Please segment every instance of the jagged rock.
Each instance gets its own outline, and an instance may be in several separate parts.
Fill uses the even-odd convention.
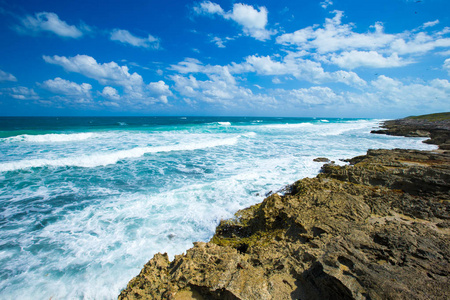
[[[325,164],[318,177],[299,180],[289,187],[284,195],[272,194],[261,203],[237,212],[234,219],[221,221],[209,243],[197,243],[183,255],[178,255],[171,263],[166,254],[156,254],[120,294],[119,299],[448,299],[450,294],[450,202],[450,155],[442,151],[434,152],[395,149],[397,150],[369,150],[366,155],[350,159],[348,166]]]

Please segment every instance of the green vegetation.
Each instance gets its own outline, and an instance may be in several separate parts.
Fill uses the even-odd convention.
[[[435,121],[441,121],[450,120],[450,112],[446,112],[442,113],[438,113],[425,115],[417,116],[412,116],[405,118],[408,119],[422,120]]]

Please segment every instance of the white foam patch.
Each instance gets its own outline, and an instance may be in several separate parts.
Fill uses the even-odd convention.
[[[249,132],[242,135],[242,136],[251,138],[257,136],[257,133],[253,132]]]
[[[85,133],[63,134],[55,134],[33,135],[21,135],[0,139],[6,142],[19,142],[40,143],[52,143],[56,142],[57,143],[64,142],[83,141],[92,138],[96,136],[94,133],[90,132]]]
[[[190,151],[222,146],[228,146],[236,144],[239,137],[218,140],[205,141],[197,143],[170,145],[171,146],[148,147],[136,147],[132,149],[112,152],[113,153],[98,153],[76,157],[69,157],[50,160],[51,159],[39,159],[25,160],[14,162],[9,162],[0,164],[0,172],[4,172],[30,168],[50,166],[51,167],[64,167],[68,166],[83,167],[89,168],[114,164],[121,160],[140,157],[146,154],[153,153],[177,151]]]

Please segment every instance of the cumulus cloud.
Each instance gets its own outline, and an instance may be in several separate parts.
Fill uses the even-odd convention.
[[[317,25],[310,26],[291,33],[286,33],[277,37],[276,42],[285,46],[296,47],[298,51],[305,52],[313,56],[316,60],[336,65],[341,68],[352,69],[361,67],[378,68],[385,68],[402,67],[416,62],[418,56],[439,48],[450,48],[450,39],[443,35],[450,33],[450,27],[439,31],[429,32],[424,30],[439,24],[439,20],[428,22],[415,29],[394,34],[385,33],[383,24],[379,22],[375,23],[368,32],[356,32],[356,25],[352,23],[343,23],[344,12],[340,11],[334,11],[334,17],[325,19],[323,26]]]
[[[443,105],[450,96],[450,81],[441,79],[434,79],[427,82],[413,83],[405,83],[396,79],[381,75],[359,92],[337,91],[328,87],[316,86],[291,90],[279,89],[273,90],[272,94],[277,101],[284,104],[286,109],[290,110],[297,109],[313,109],[315,108],[328,109],[329,114],[339,110],[344,107],[347,112],[351,109],[354,111],[365,112],[373,115],[373,111],[381,111],[392,110],[397,111],[406,107],[412,112],[423,113],[424,109],[430,112],[436,111],[449,110],[450,104]]]
[[[137,47],[150,48],[155,49],[159,49],[160,47],[160,43],[159,39],[149,34],[147,38],[138,37],[133,35],[129,32],[130,31],[118,29],[114,29],[111,33],[110,38],[111,40],[120,42],[122,43],[131,45]]]
[[[172,69],[178,71],[179,74],[172,75],[170,78],[175,84],[174,89],[185,99],[188,104],[192,105],[198,102],[204,102],[225,107],[231,107],[239,104],[243,105],[245,104],[252,105],[263,102],[267,104],[271,101],[268,97],[254,94],[250,89],[240,86],[231,73],[228,66],[218,66],[204,65],[198,60],[188,58],[176,65],[172,66]],[[206,75],[209,79],[203,80],[196,78],[196,74]]]
[[[105,86],[101,94],[101,96],[102,96],[108,99],[113,100],[119,100],[120,98],[120,96],[118,92],[115,88],[109,86]]]
[[[334,11],[335,15],[332,19],[327,18],[323,27],[316,25],[304,28],[291,33],[286,33],[276,38],[277,43],[285,45],[294,45],[302,49],[309,50],[313,49],[322,54],[340,51],[363,50],[380,50],[391,54],[395,53],[400,54],[424,53],[440,47],[450,47],[450,39],[442,37],[446,33],[445,30],[431,34],[425,32],[407,31],[396,34],[388,34],[384,32],[383,24],[379,22],[372,26],[373,30],[363,33],[354,32],[355,25],[351,23],[347,24],[342,23],[343,12],[339,11]],[[437,19],[436,21],[425,23],[423,28],[431,27],[439,23]]]
[[[152,93],[152,95],[156,97],[163,103],[168,103],[168,96],[172,96],[173,94],[170,90],[169,86],[163,81],[161,80],[157,82],[152,82],[147,86],[148,90]]]
[[[382,68],[386,68],[399,67],[407,65],[414,62],[411,60],[406,60],[399,57],[397,53],[394,53],[387,57],[375,51],[361,51],[354,50],[350,51],[346,51],[339,54],[332,54],[328,62],[335,64],[342,68],[351,69],[361,67]]]
[[[356,74],[357,73],[339,70],[334,72],[326,72],[318,61],[317,62],[299,57],[294,53],[289,53],[280,61],[274,61],[270,56],[259,56],[253,55],[247,57],[244,63],[232,65],[232,71],[237,73],[252,72],[262,75],[272,75],[276,76],[283,75],[291,75],[300,80],[308,81],[313,83],[340,82],[352,86],[363,86],[367,83]]]
[[[253,6],[245,4],[239,3],[234,4],[232,10],[228,12],[224,11],[219,4],[213,3],[209,1],[205,1],[194,7],[194,11],[198,14],[214,16],[214,14],[233,21],[242,26],[244,34],[245,34],[254,38],[262,41],[270,39],[271,35],[275,34],[275,31],[266,29],[266,27],[268,20],[268,10],[264,7],[259,7],[255,9]]]
[[[17,86],[19,87],[5,88],[1,90],[11,97],[15,99],[22,100],[39,100],[40,98],[38,94],[32,89],[25,87],[21,86]]]
[[[199,80],[192,75],[186,76],[178,75],[174,75],[170,78],[175,82],[175,89],[179,92],[181,96],[195,99],[201,101],[211,103],[219,103],[224,104],[244,97],[248,97],[252,94],[251,90],[240,87],[218,77],[214,77],[209,80]]]
[[[439,20],[437,20],[433,21],[427,22],[423,24],[423,28],[432,27],[438,24],[439,24]]]
[[[448,103],[448,99],[450,96],[450,84],[448,80],[434,79],[428,82],[414,83],[406,84],[396,79],[395,79],[382,75],[371,83],[373,88],[372,93],[372,98],[382,105],[394,107],[396,109],[404,109],[405,105],[411,110],[415,110],[419,112],[425,107],[431,111],[439,111],[443,110],[448,111],[450,108],[450,104],[443,105],[444,103]]]
[[[135,72],[135,73],[130,74],[127,66],[120,66],[115,62],[103,63],[99,63],[92,57],[85,55],[78,55],[71,57],[60,56],[54,55],[56,56],[43,56],[43,59],[48,63],[62,66],[66,71],[79,73],[85,76],[96,80],[103,85],[112,85],[121,86],[130,89],[134,87],[143,85],[143,80],[141,76]]]
[[[337,94],[331,89],[327,87],[314,86],[309,88],[304,88],[291,90],[287,92],[288,99],[292,102],[296,102],[297,104],[318,105],[327,105],[331,104],[338,105],[342,104],[345,101],[343,96]]]
[[[189,73],[206,72],[206,68],[203,65],[198,59],[190,58],[184,58],[186,59],[180,62],[176,65],[171,65],[171,69],[184,74]]]
[[[221,38],[217,37],[213,37],[211,40],[212,42],[216,44],[216,46],[220,48],[224,48],[226,47],[223,40]]]
[[[323,28],[316,25],[304,28],[292,33],[286,33],[276,38],[277,43],[285,45],[295,45],[302,49],[308,50],[313,49],[320,53],[328,53],[342,50],[361,49],[372,50],[384,47],[390,43],[395,39],[394,35],[384,33],[384,29],[382,23],[377,23],[373,26],[374,31],[363,33],[353,32],[354,24],[342,24],[343,11],[334,11],[335,15],[333,18],[326,18]]]
[[[334,5],[332,4],[334,3],[330,0],[325,0],[320,3],[321,7],[325,9],[329,7],[328,6]]]
[[[226,14],[219,4],[213,3],[210,1],[205,1],[201,3],[200,3],[196,6],[194,6],[194,11],[198,14],[212,15],[216,14],[224,16]]]
[[[43,82],[42,87],[56,94],[60,94],[71,97],[78,97],[91,98],[91,92],[92,86],[87,83],[78,84],[58,77],[57,78],[48,80]]]
[[[41,32],[50,32],[62,37],[75,38],[79,38],[84,35],[82,29],[78,28],[73,25],[69,25],[64,21],[60,20],[57,14],[50,12],[38,12],[34,16],[28,15],[20,20],[21,24],[16,27],[16,30],[22,33],[28,33],[35,34]],[[88,27],[83,26],[85,30]]]
[[[408,33],[402,34],[399,38],[392,42],[391,47],[392,50],[400,54],[424,54],[437,48],[450,47],[450,38],[444,38],[439,34],[430,35],[424,32],[420,32],[416,34]]]
[[[43,56],[43,59],[48,63],[62,66],[66,71],[79,73],[85,76],[96,80],[103,85],[122,87],[127,100],[137,102],[149,104],[157,102],[167,103],[167,97],[172,95],[168,89],[161,89],[158,91],[154,85],[149,88],[144,82],[142,76],[135,72],[131,74],[127,66],[120,66],[115,62],[103,63],[99,63],[92,57],[85,55],[79,55],[72,57],[56,56]],[[114,92],[112,87],[103,90],[102,95],[111,99],[120,97],[116,89]]]
[[[182,74],[197,73],[202,73],[206,75],[211,78],[216,77],[220,77],[224,80],[233,84],[236,84],[235,78],[231,74],[229,66],[211,65],[206,65],[202,64],[199,60],[192,58],[186,58],[184,61],[180,62],[176,65],[172,65],[170,68]]]
[[[10,81],[14,82],[17,81],[16,77],[13,75],[2,70],[0,70],[0,82],[5,81]]]

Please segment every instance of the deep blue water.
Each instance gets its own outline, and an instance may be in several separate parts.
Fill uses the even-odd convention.
[[[315,157],[324,156],[343,164],[338,160],[363,154],[370,148],[404,148],[431,149],[435,146],[423,144],[420,139],[387,136],[370,134],[370,130],[378,126],[379,120],[357,119],[246,118],[239,117],[66,117],[62,118],[0,118],[0,299],[113,299],[133,276],[137,275],[145,262],[157,252],[167,252],[172,257],[191,247],[194,241],[208,241],[220,219],[232,217],[237,210],[262,201],[266,192],[278,190],[297,179],[316,176],[322,164],[312,161]]]

